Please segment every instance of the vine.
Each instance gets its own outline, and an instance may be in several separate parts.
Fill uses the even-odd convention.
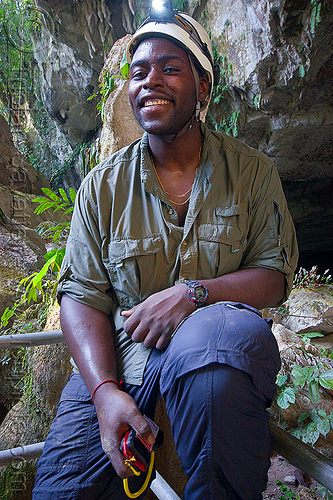
[[[108,98],[111,93],[115,87],[115,79],[127,80],[129,73],[129,64],[126,59],[126,55],[125,53],[120,66],[121,75],[111,75],[108,69],[103,72],[100,77],[100,89],[99,94],[97,93],[89,96],[88,100],[92,100],[95,96],[96,97],[100,96],[100,100],[97,105],[97,109],[100,113],[103,122],[105,118],[105,105]]]

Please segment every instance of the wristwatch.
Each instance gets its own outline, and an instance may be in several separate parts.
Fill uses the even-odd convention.
[[[209,291],[208,290],[203,284],[198,281],[194,280],[183,280],[180,282],[186,284],[189,288],[188,293],[191,301],[195,303],[196,307],[199,308],[204,306],[207,304]]]

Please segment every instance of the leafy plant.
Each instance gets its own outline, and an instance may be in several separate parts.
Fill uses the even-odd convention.
[[[121,75],[115,75],[111,76],[109,70],[107,69],[103,72],[100,78],[100,90],[99,94],[95,93],[87,99],[90,100],[100,95],[101,98],[97,105],[97,110],[100,110],[101,118],[104,122],[105,116],[105,105],[110,93],[114,90],[115,86],[115,79],[118,78],[125,80],[129,77],[129,65],[126,59],[126,55],[124,55],[121,64],[120,69]]]
[[[312,5],[310,17],[310,33],[313,35],[318,24],[320,23],[321,19],[320,15],[321,11],[321,5],[322,5],[320,0],[311,0],[311,5]]]
[[[301,440],[306,443],[314,445],[322,434],[325,437],[333,426],[333,412],[328,416],[324,410],[320,409],[313,408],[310,414],[306,413],[302,413],[298,418],[299,427],[294,431],[294,435]]]
[[[84,178],[92,168],[98,164],[99,160],[99,139],[97,139],[90,144],[83,143],[80,148],[81,164],[81,171]]]
[[[41,270],[33,273],[20,281],[18,289],[24,289],[21,295],[12,308],[7,307],[1,317],[1,328],[6,327],[13,316],[18,316],[21,309],[24,305],[34,302],[44,302],[54,297],[62,261],[65,253],[65,247],[61,247],[53,250],[44,255],[46,261]],[[35,198],[33,201],[40,204],[35,210],[35,213],[40,214],[48,210],[52,209],[53,213],[59,210],[63,211],[63,215],[73,212],[76,193],[74,189],[70,188],[68,197],[65,191],[61,187],[58,195],[48,188],[41,188],[47,196]],[[65,232],[69,230],[70,225],[70,221],[56,223],[44,231],[52,237],[53,242],[57,243]]]
[[[303,389],[307,385],[309,397],[313,403],[317,403],[320,397],[319,390],[320,386],[326,389],[333,390],[333,369],[323,370],[323,366],[320,362],[317,366],[307,366],[303,367],[296,365],[292,368],[291,375],[291,383],[287,383],[288,379],[288,375],[279,375],[277,378],[277,385],[280,389],[277,399],[277,403],[280,408],[286,409],[293,403],[295,403],[295,396],[299,389]]]
[[[276,403],[282,409],[287,409],[291,404],[295,404],[296,400],[296,394],[302,389],[306,388],[308,396],[312,403],[317,404],[320,398],[320,387],[326,389],[333,390],[333,369],[326,369],[323,363],[319,362],[315,366],[304,366],[296,365],[292,368],[290,379],[285,375],[279,375],[277,379],[278,393]],[[298,418],[299,427],[293,433],[303,441],[312,445],[316,443],[320,435],[326,436],[333,426],[333,412],[328,416],[324,410],[313,407],[311,414],[303,413]],[[302,339],[309,343],[312,338],[322,335],[312,331],[310,334],[303,335]]]
[[[52,250],[45,255],[46,262],[40,271],[32,273],[31,275],[21,280],[18,287],[19,291],[23,286],[24,290],[18,300],[17,300],[12,308],[7,307],[1,317],[1,328],[6,327],[13,316],[19,316],[22,306],[27,304],[30,305],[31,301],[36,302],[45,302],[49,297],[53,297],[55,293],[57,281],[61,265],[65,252],[65,248],[61,248]]]
[[[279,486],[281,494],[279,500],[283,500],[296,499],[297,497],[295,493],[295,492],[292,491],[290,487],[286,485],[279,480],[277,480],[276,483]]]
[[[232,63],[229,62],[227,57],[219,54],[215,45],[213,44],[213,51],[214,61],[219,65],[220,69],[219,82],[213,89],[212,98],[212,103],[216,108],[217,114],[221,117],[215,119],[210,111],[208,111],[208,119],[209,125],[216,130],[223,132],[234,137],[237,137],[239,132],[238,125],[238,121],[240,113],[239,110],[235,110],[230,100],[229,89],[227,82],[227,77],[232,74],[233,70]],[[226,21],[226,27],[228,24]]]
[[[301,267],[295,275],[293,283],[294,287],[299,288],[304,288],[319,285],[328,285],[332,284],[332,277],[328,268],[322,275],[318,274],[318,266],[313,266],[309,271]]]
[[[306,73],[304,64],[301,64],[299,67],[299,76],[300,78],[304,78]]]
[[[73,212],[76,195],[76,191],[70,187],[69,192],[69,198],[63,188],[59,188],[59,196],[48,188],[42,188],[42,191],[48,196],[44,197],[40,197],[33,199],[33,202],[39,203],[39,206],[33,211],[37,214],[41,214],[47,210],[52,209],[54,213],[60,210],[63,211],[63,215]],[[45,233],[48,234],[53,235],[53,242],[58,242],[61,236],[68,230],[70,226],[70,221],[55,223],[55,225],[47,229],[46,229]]]

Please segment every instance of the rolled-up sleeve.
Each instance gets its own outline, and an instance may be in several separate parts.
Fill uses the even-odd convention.
[[[79,302],[90,306],[109,314],[111,313],[114,297],[114,293],[102,257],[103,239],[99,230],[97,209],[87,191],[82,185],[76,197],[69,238],[67,243],[65,256],[62,264],[57,292],[58,303],[61,303],[61,298],[64,293]]]
[[[285,275],[286,281],[285,294],[283,301],[288,297],[292,286],[293,278],[298,259],[298,250],[295,229],[291,216],[289,212],[279,176],[277,170],[273,164],[270,164],[264,177],[259,176],[254,185],[252,203],[250,210],[250,223],[247,242],[247,248],[243,258],[242,268],[259,267],[280,271]]]

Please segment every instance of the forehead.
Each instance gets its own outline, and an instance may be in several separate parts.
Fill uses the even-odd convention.
[[[159,59],[167,60],[168,59],[178,59],[183,61],[188,62],[187,52],[182,48],[171,40],[164,37],[150,37],[146,38],[139,43],[134,53],[132,58],[131,65],[140,63],[155,57]]]

